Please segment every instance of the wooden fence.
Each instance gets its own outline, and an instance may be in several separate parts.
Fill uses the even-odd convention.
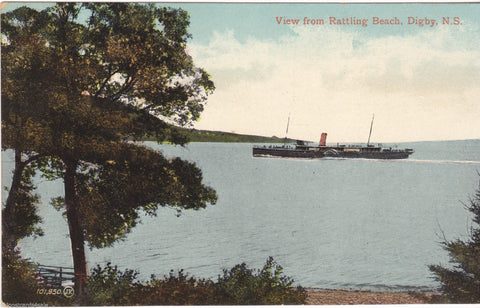
[[[51,266],[45,265],[37,264],[36,272],[39,282],[47,286],[54,287],[61,287],[64,285],[69,285],[73,284],[74,274],[74,269],[70,267]]]

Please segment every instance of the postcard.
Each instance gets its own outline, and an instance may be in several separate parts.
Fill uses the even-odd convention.
[[[464,3],[174,2],[64,2],[2,2],[2,301],[9,306],[228,305],[326,305],[479,303],[478,283],[480,200],[479,174],[480,162],[480,4]]]

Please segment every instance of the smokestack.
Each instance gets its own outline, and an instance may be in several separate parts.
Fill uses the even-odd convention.
[[[326,143],[327,133],[322,133],[321,136],[319,145],[322,146],[326,146]]]

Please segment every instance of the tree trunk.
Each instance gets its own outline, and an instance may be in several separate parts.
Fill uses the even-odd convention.
[[[17,244],[17,240],[15,236],[15,228],[16,226],[14,216],[14,211],[16,202],[20,187],[23,172],[25,165],[22,161],[22,151],[18,150],[15,150],[15,167],[13,175],[12,182],[6,202],[5,207],[2,213],[2,251],[6,252],[6,250],[13,251]]]
[[[77,161],[64,161],[66,166],[64,179],[66,210],[70,236],[73,261],[74,265],[75,279],[74,284],[75,294],[80,304],[84,304],[88,296],[87,281],[87,266],[84,245],[84,234],[80,215],[79,206],[80,206],[77,193],[76,173],[77,165]]]
[[[2,212],[2,252],[8,250],[13,251],[17,245],[19,239],[18,234],[15,234],[17,227],[15,217],[15,208],[19,193],[21,192],[22,187],[21,183],[23,178],[23,173],[26,167],[34,161],[42,157],[40,154],[33,154],[23,161],[23,151],[19,150],[15,150],[15,164],[11,186],[8,195],[5,206]]]

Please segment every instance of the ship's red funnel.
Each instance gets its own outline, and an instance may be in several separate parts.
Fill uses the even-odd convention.
[[[326,146],[326,143],[327,133],[322,133],[321,136],[319,145],[322,146]]]

